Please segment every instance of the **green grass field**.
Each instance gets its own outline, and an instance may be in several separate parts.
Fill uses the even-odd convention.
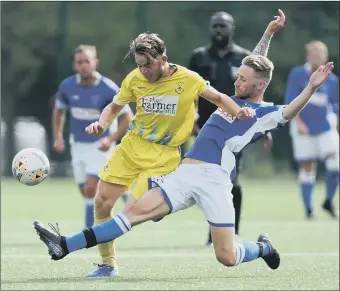
[[[100,263],[96,248],[82,250],[56,262],[50,260],[45,247],[39,240],[32,226],[32,222],[37,218],[46,224],[58,222],[63,235],[69,235],[82,229],[83,225],[83,203],[76,187],[71,180],[50,179],[36,187],[26,187],[13,180],[2,180],[1,203],[1,290],[46,290],[50,289],[77,290],[144,290],[151,289],[164,290],[168,289],[177,290],[253,290],[308,290],[339,290],[339,223],[331,219],[321,210],[320,205],[324,197],[323,184],[318,184],[315,195],[315,221],[305,221],[302,209],[302,205],[295,182],[288,179],[252,180],[243,178],[244,188],[244,197],[243,220],[241,226],[241,234],[243,238],[255,240],[260,232],[267,231],[281,254],[281,267],[275,271],[270,270],[262,260],[243,264],[234,268],[223,267],[215,259],[212,248],[205,246],[207,225],[201,212],[196,207],[171,216],[158,223],[149,222],[136,228],[124,237],[117,241],[117,248],[120,277],[104,279],[89,279],[82,277],[94,268],[93,263]],[[122,210],[122,204],[118,204],[116,210]]]

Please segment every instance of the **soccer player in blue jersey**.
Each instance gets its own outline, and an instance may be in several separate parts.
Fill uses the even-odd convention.
[[[305,107],[290,124],[290,133],[292,141],[294,157],[299,165],[298,179],[305,209],[307,219],[313,218],[313,203],[312,194],[316,179],[317,165],[317,161],[323,161],[325,165],[326,194],[324,202],[322,206],[331,216],[337,218],[339,217],[334,208],[332,203],[339,181],[339,134],[329,118],[331,116],[335,117],[334,123],[338,124],[337,116],[339,111],[339,81],[337,76],[332,73],[326,82],[316,90],[309,103]],[[313,41],[306,44],[307,58],[307,63],[293,68],[289,75],[285,97],[286,102],[291,102],[301,92],[308,81],[312,73],[316,71],[319,66],[326,64],[328,57],[328,48],[322,41]]]
[[[302,92],[287,105],[281,106],[270,105],[262,102],[264,93],[272,78],[273,64],[268,58],[260,55],[250,55],[243,59],[235,85],[236,96],[231,97],[240,107],[250,107],[250,119],[240,120],[219,108],[214,112],[201,130],[194,144],[183,160],[181,165],[173,172],[163,177],[154,177],[149,179],[149,191],[142,196],[137,202],[107,221],[69,237],[60,236],[59,232],[55,234],[46,229],[40,222],[35,221],[34,226],[40,238],[47,247],[53,260],[60,260],[68,254],[77,250],[90,247],[116,239],[131,230],[135,226],[151,219],[158,219],[175,212],[186,209],[196,204],[203,211],[211,229],[213,244],[217,260],[225,266],[235,266],[261,257],[271,269],[277,269],[280,264],[280,255],[274,247],[267,234],[260,234],[256,242],[235,238],[234,222],[235,218],[231,192],[232,186],[232,178],[235,173],[235,155],[252,141],[292,119],[302,110],[319,87],[328,79],[334,67],[332,61],[318,68],[310,77],[308,82]]]
[[[85,201],[85,227],[92,227],[94,220],[94,200],[98,179],[98,174],[104,165],[116,143],[116,141],[124,135],[132,118],[132,112],[127,104],[120,113],[121,119],[119,125],[116,120],[107,132],[101,138],[88,135],[84,129],[93,122],[97,120],[105,107],[112,102],[113,97],[118,93],[119,87],[111,80],[99,74],[96,70],[98,65],[98,61],[95,47],[87,45],[79,45],[74,52],[74,70],[78,73],[69,77],[62,81],[57,92],[53,118],[54,140],[54,149],[58,152],[64,151],[63,129],[66,111],[70,113],[70,140],[73,172],[76,183],[78,184]]]

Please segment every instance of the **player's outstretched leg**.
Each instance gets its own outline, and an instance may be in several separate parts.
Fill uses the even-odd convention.
[[[45,244],[52,259],[55,260],[60,260],[70,253],[85,248],[90,248],[97,245],[111,241],[119,237],[125,233],[131,230],[131,225],[129,220],[124,213],[120,213],[111,219],[105,222],[86,229],[72,236],[68,237],[61,236],[59,232],[54,227],[50,225],[55,231],[55,234],[46,229],[39,221],[34,221],[34,226],[40,238]]]
[[[55,233],[51,232],[47,229],[38,221],[34,221],[33,225],[41,241],[47,246],[49,255],[50,255],[53,260],[59,260],[63,258],[69,253],[67,249],[66,242],[66,238],[60,235],[59,230],[52,225],[49,226],[55,231]]]
[[[276,250],[266,234],[261,234],[256,242],[245,240],[235,238],[235,233],[233,227],[215,226],[211,226],[213,243],[217,260],[224,265],[230,267],[239,265],[239,264],[255,260],[259,258],[263,258],[267,265],[272,269],[277,269],[280,264],[280,257],[278,251]]]
[[[142,196],[137,202],[125,211],[125,213],[119,213],[111,219],[105,222],[86,229],[72,236],[66,237],[60,235],[59,230],[50,225],[50,227],[57,233],[53,233],[46,229],[40,222],[36,221],[34,223],[34,227],[43,243],[47,246],[49,254],[53,260],[60,260],[70,253],[82,249],[91,247],[114,240],[131,230],[131,227],[154,218],[167,215],[169,212],[169,207],[162,194],[159,188],[154,188]]]
[[[257,243],[260,248],[259,258],[261,256],[266,263],[271,269],[276,269],[279,267],[280,263],[280,257],[279,253],[273,245],[267,234],[260,234],[257,240]],[[264,254],[264,246],[268,246],[270,250],[269,250],[268,254]]]

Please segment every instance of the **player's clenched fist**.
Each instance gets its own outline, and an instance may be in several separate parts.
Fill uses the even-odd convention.
[[[237,118],[243,120],[241,119],[246,119],[254,117],[256,114],[254,109],[247,107],[243,107],[243,109],[242,107],[237,115]]]
[[[97,122],[92,123],[87,127],[85,129],[86,132],[91,135],[95,136],[99,136],[103,134],[105,130],[101,124],[97,121]]]

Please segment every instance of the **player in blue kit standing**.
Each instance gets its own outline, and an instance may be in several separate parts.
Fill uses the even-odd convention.
[[[291,134],[294,157],[299,166],[298,179],[305,209],[307,219],[313,218],[313,202],[312,195],[314,186],[316,181],[317,165],[317,161],[322,161],[325,165],[325,169],[326,193],[324,202],[322,206],[332,217],[339,219],[339,215],[335,210],[332,202],[336,192],[339,182],[339,133],[337,132],[338,122],[337,116],[339,111],[339,83],[337,75],[331,74],[327,81],[314,93],[310,101],[306,106],[290,124],[290,136]],[[303,89],[308,82],[311,74],[316,71],[319,66],[325,64],[328,59],[328,48],[322,41],[313,41],[306,44],[307,58],[307,63],[293,68],[289,75],[285,97],[286,102],[291,102]],[[330,117],[336,118],[331,122]]]
[[[91,227],[94,222],[94,200],[98,179],[98,174],[104,165],[116,143],[125,133],[133,116],[132,112],[127,104],[120,113],[120,123],[114,122],[111,127],[101,138],[89,135],[85,132],[85,128],[93,122],[98,119],[103,109],[112,102],[113,97],[118,93],[119,87],[111,80],[103,76],[96,71],[98,64],[96,49],[94,46],[84,45],[79,45],[74,52],[74,70],[78,73],[69,77],[62,81],[57,92],[53,118],[54,140],[54,149],[58,152],[64,151],[63,129],[66,111],[69,111],[70,117],[70,141],[73,171],[75,180],[79,187],[85,202],[85,227]]]

